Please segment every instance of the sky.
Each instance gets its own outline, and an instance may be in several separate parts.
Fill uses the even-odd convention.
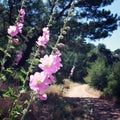
[[[113,32],[111,37],[108,37],[104,39],[99,40],[101,41],[94,42],[90,42],[89,40],[89,42],[94,44],[97,45],[100,43],[102,43],[106,45],[106,48],[111,50],[112,51],[113,51],[119,48],[120,50],[120,27],[119,25],[118,29]],[[120,0],[114,0],[114,2],[110,5],[105,8],[106,10],[110,10],[113,14],[117,13],[119,17],[120,15]]]

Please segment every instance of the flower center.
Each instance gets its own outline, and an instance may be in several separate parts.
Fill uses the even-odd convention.
[[[37,80],[37,84],[41,84],[42,82],[42,80]]]
[[[44,65],[48,68],[50,68],[50,64],[48,64]]]

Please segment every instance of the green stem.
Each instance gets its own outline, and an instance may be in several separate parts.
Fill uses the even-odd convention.
[[[33,63],[35,62],[33,62],[36,57],[38,56],[39,52],[39,48],[38,48],[35,53],[32,61],[30,65],[27,73],[25,78],[25,82],[23,84],[22,88],[25,88],[26,82],[28,81],[29,75],[32,70],[32,68],[34,64]],[[18,102],[22,94],[22,92],[19,92],[16,99],[13,103],[12,108],[10,111],[12,111],[15,106]]]
[[[21,9],[24,7],[25,7],[26,2],[28,2],[28,0],[23,0],[20,10]],[[16,19],[15,23],[17,23],[20,17],[20,14],[19,14]]]
[[[66,30],[68,19],[70,18],[73,11],[74,5],[74,0],[73,1],[71,4],[70,9],[68,12],[67,16],[64,20],[64,22],[63,26],[60,31],[60,35],[59,35],[54,47],[54,49],[56,49],[58,44],[59,44],[60,40],[63,39],[63,34],[64,36],[63,31]],[[52,51],[52,53],[53,53],[53,52]]]
[[[36,58],[39,54],[39,45],[35,53],[32,61],[28,69],[28,71],[25,78],[25,83],[24,81],[23,86],[24,88],[29,77],[29,75],[32,71],[32,70],[34,63],[34,59],[36,59]]]
[[[36,99],[35,98],[34,94],[32,94],[28,104],[26,109],[24,109],[24,112],[20,120],[24,120],[24,118],[28,111],[32,102]]]
[[[57,4],[59,0],[56,0],[53,8],[52,13],[50,16],[50,17],[47,27],[50,27],[51,25],[51,23],[53,19],[53,17],[56,12],[55,12],[57,5]]]
[[[3,58],[1,62],[1,67],[0,74],[2,74],[2,72],[3,72],[5,68],[4,69],[4,64],[5,64],[8,52],[10,48],[11,43],[11,39],[9,39],[7,44],[6,49],[4,52],[4,54]]]

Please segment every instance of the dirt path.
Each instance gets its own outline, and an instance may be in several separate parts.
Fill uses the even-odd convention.
[[[79,98],[84,97],[97,98],[99,98],[101,94],[101,92],[92,88],[89,88],[91,87],[87,84],[82,84],[74,83],[76,84],[72,84],[64,96],[69,97],[81,97]]]

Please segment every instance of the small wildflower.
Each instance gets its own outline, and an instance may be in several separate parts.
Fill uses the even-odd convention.
[[[18,22],[17,24],[17,28],[19,33],[22,33],[23,24]]]
[[[47,77],[45,73],[43,72],[35,72],[35,74],[34,75],[30,75],[30,81],[29,85],[31,89],[35,92],[40,93],[44,93],[46,90],[47,89],[49,88],[49,83],[48,85],[46,78],[47,80]]]
[[[41,54],[45,54],[45,51],[44,50],[40,50],[40,52]]]
[[[13,42],[15,42],[17,44],[19,41],[19,39],[17,38],[13,38]]]
[[[24,23],[24,16],[21,16],[19,20],[19,23]]]
[[[41,100],[46,100],[47,99],[47,95],[45,94],[44,94],[47,89],[48,89],[50,84],[55,83],[54,77],[51,75],[46,74],[44,71],[42,72],[35,72],[35,74],[34,75],[30,75],[30,81],[29,85],[32,90],[36,93]]]
[[[46,47],[47,42],[48,44],[49,38],[49,31],[47,27],[45,28],[43,28],[43,36],[39,36],[38,41],[36,43],[40,46]]]
[[[17,59],[15,60],[15,64],[18,65],[18,64],[21,59],[23,55],[23,53],[21,52],[17,55]]]
[[[41,100],[47,100],[47,94],[39,94],[40,101]]]
[[[65,47],[65,44],[61,43],[60,42],[57,46],[62,48]]]
[[[73,65],[72,69],[71,69],[69,77],[71,77],[72,76],[74,72],[75,66]]]
[[[43,59],[42,57],[40,60],[41,64],[38,65],[42,70],[48,74],[56,73],[60,68],[61,66],[62,68],[61,59],[58,55],[49,55],[51,56],[45,55]]]
[[[17,26],[13,25],[14,26],[9,26],[8,30],[8,34],[12,36],[13,37],[17,35],[19,31],[18,30]]]
[[[25,10],[24,9],[20,9],[19,14],[24,16],[25,14]]]

